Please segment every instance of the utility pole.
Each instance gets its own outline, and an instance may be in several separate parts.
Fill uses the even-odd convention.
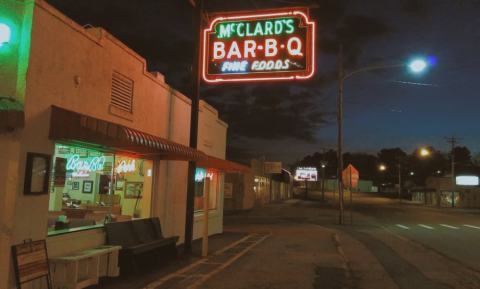
[[[350,211],[350,225],[353,225],[353,206],[352,183],[352,168],[350,164],[349,169],[349,181],[350,199],[349,209]]]
[[[344,82],[345,78],[343,64],[343,46],[344,45],[340,44],[338,58],[338,86],[337,109],[337,178],[339,194],[339,223],[340,225],[344,224],[344,197],[342,177],[343,167],[343,107],[343,94]]]
[[[321,163],[321,170],[322,174],[321,177],[322,177],[321,184],[321,191],[322,201],[325,201],[325,175],[326,163],[327,162],[323,161]]]
[[[190,3],[195,6],[193,30],[194,30],[194,49],[192,71],[192,80],[193,87],[191,101],[191,110],[190,137],[189,146],[194,149],[197,149],[198,126],[199,101],[200,97],[200,89],[201,81],[200,77],[201,55],[201,50],[200,45],[202,29],[204,0],[198,0],[196,1],[190,0]],[[184,248],[184,252],[188,254],[192,253],[193,228],[194,220],[195,179],[196,163],[195,161],[189,161],[188,170],[187,198],[186,209],[185,233]]]
[[[447,142],[451,145],[451,183],[452,181],[451,187],[452,193],[451,191],[452,204],[452,208],[456,207],[455,206],[455,190],[456,186],[455,171],[455,157],[454,150],[459,139],[454,136],[450,137],[445,138]]]
[[[402,168],[401,159],[399,159],[398,164],[398,180],[399,184],[398,195],[398,199],[401,204],[402,200]]]

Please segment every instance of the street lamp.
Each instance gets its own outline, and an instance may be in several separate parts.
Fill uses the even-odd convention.
[[[387,168],[386,167],[384,164],[380,164],[382,165],[379,165],[379,170],[382,171],[386,171]]]
[[[325,171],[327,163],[326,161],[321,161],[321,166],[322,178],[321,187],[322,201],[325,201],[325,193],[324,195],[325,189]]]
[[[415,174],[412,170],[410,173],[410,176],[414,176]]]
[[[421,148],[419,151],[419,155],[422,157],[428,157],[431,153],[429,149],[427,148]]]
[[[375,65],[365,67],[346,73],[345,73],[343,65],[343,45],[340,43],[338,59],[338,86],[337,109],[337,163],[338,161],[337,170],[337,178],[339,193],[339,224],[344,224],[344,204],[343,195],[344,197],[342,176],[343,168],[343,98],[344,84],[345,80],[358,73],[369,71],[403,67],[408,67],[413,73],[418,74],[424,71],[428,66],[428,62],[422,59],[415,59],[407,63]]]
[[[420,73],[422,72],[427,68],[428,64],[424,59],[415,59],[408,64],[408,67],[412,72],[416,73]]]

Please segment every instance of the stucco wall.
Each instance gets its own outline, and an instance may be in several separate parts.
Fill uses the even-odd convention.
[[[146,72],[146,61],[102,29],[85,29],[64,16],[44,2],[37,0],[34,10],[30,57],[25,100],[25,128],[12,134],[0,135],[0,161],[7,167],[0,176],[0,198],[6,202],[0,203],[0,269],[0,288],[6,288],[3,283],[10,274],[10,286],[13,286],[12,268],[4,265],[10,263],[9,246],[25,239],[45,239],[47,232],[48,194],[37,196],[23,196],[23,187],[26,153],[35,152],[53,155],[55,143],[48,139],[50,111],[52,105],[120,124],[186,145],[189,141],[190,115],[191,102],[188,98],[165,84],[162,74]],[[185,219],[187,176],[187,161],[154,161],[152,215],[160,217],[165,235],[179,235],[183,241]],[[225,158],[227,125],[218,118],[218,111],[202,101],[199,122],[199,150],[216,157]],[[110,109],[111,79],[113,71],[117,71],[134,80],[133,115],[124,115]],[[49,239],[49,253],[54,256],[102,243],[104,239],[102,230],[93,230]],[[223,178],[221,178],[221,187],[218,210],[210,218],[210,234],[222,232],[223,218]],[[197,216],[195,220],[194,237],[200,236],[201,221]],[[90,240],[83,243],[77,240]]]

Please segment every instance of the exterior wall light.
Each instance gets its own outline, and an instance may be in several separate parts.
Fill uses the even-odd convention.
[[[1,48],[4,44],[8,44],[10,42],[11,36],[11,30],[9,26],[3,23],[0,23],[0,46]]]

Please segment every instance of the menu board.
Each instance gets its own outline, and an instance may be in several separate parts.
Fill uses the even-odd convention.
[[[12,251],[14,262],[17,285],[18,285],[41,278],[45,278],[49,289],[51,287],[47,252],[45,240],[38,240],[40,241],[35,241],[13,246]]]

